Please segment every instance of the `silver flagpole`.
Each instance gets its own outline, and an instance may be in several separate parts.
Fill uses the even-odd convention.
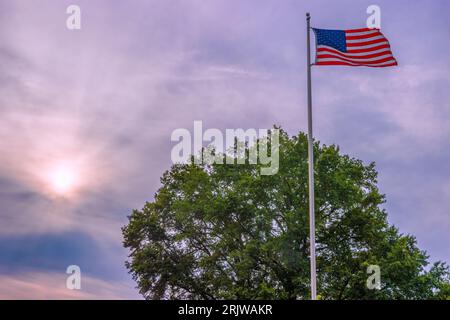
[[[308,105],[308,157],[309,179],[309,207],[310,241],[310,261],[311,283],[311,299],[315,301],[317,296],[316,287],[316,266],[315,243],[315,220],[314,197],[314,167],[313,144],[312,112],[312,101],[311,78],[311,67],[310,44],[310,14],[306,12],[307,28],[307,83]]]

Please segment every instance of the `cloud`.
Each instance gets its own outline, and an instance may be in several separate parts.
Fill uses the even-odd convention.
[[[450,93],[446,89],[450,84],[450,78],[445,66],[437,64],[405,65],[387,70],[358,73],[350,71],[346,74],[337,75],[333,72],[331,78],[326,71],[323,75],[318,69],[318,85],[316,99],[316,108],[319,112],[318,119],[327,119],[320,128],[331,135],[346,128],[349,132],[368,132],[362,137],[359,133],[359,140],[367,145],[367,152],[382,153],[389,157],[401,157],[405,160],[420,156],[422,152],[440,153],[443,145],[447,143],[450,130],[445,119],[450,116]],[[324,85],[324,76],[328,77]],[[353,121],[357,117],[362,121]]]
[[[136,290],[127,283],[101,280],[101,279],[81,275],[81,290],[72,290],[66,288],[66,282],[68,275],[63,273],[41,272],[25,272],[20,274],[10,275],[0,275],[0,299],[5,300],[23,299],[42,300],[64,300],[71,299],[96,300],[111,299],[115,300],[120,299],[141,299],[136,293]]]
[[[175,128],[191,126],[194,120],[203,119],[210,125],[222,127],[271,127],[273,123],[281,122],[283,115],[279,110],[295,109],[298,93],[285,86],[289,80],[249,63],[242,48],[233,53],[234,37],[244,38],[238,26],[251,24],[249,32],[256,27],[242,17],[233,17],[238,25],[230,30],[228,23],[216,24],[212,30],[202,29],[211,22],[211,14],[219,14],[223,5],[229,12],[232,8],[227,4],[206,5],[198,12],[190,6],[186,8],[200,19],[189,18],[192,27],[187,31],[177,19],[178,14],[173,10],[169,26],[160,13],[174,9],[172,5],[155,4],[148,19],[141,19],[134,23],[125,22],[113,33],[111,28],[122,13],[117,7],[80,3],[85,21],[79,34],[67,30],[64,23],[59,24],[62,6],[46,1],[39,11],[29,11],[24,3],[18,2],[2,25],[3,29],[14,31],[15,36],[6,38],[0,55],[4,71],[2,76],[8,85],[0,88],[0,104],[3,108],[0,123],[0,149],[9,151],[0,155],[0,173],[4,177],[3,198],[8,205],[4,214],[11,223],[6,227],[0,228],[0,234],[17,234],[58,232],[79,229],[101,239],[116,239],[120,237],[119,229],[131,207],[141,206],[157,188],[160,174],[170,165],[170,134]],[[70,196],[63,199],[55,197],[49,178],[61,162],[75,168],[77,188]],[[24,191],[31,196],[21,204],[17,200]],[[221,39],[223,56],[218,55],[216,39]],[[231,60],[228,54],[241,56],[243,61]],[[138,8],[132,7],[123,14],[135,14]],[[128,37],[138,31],[139,37]],[[161,22],[168,28],[160,29]]]
[[[79,244],[87,248],[94,242],[99,246],[98,255],[123,268],[123,255],[120,230],[132,208],[139,208],[152,198],[159,185],[159,176],[170,166],[171,132],[178,128],[192,129],[194,120],[203,120],[204,128],[268,128],[279,123],[291,134],[306,130],[305,63],[305,36],[302,11],[311,10],[315,26],[334,28],[360,27],[366,20],[365,5],[331,5],[324,0],[310,5],[293,1],[247,1],[237,4],[229,1],[144,1],[122,2],[78,0],[82,13],[82,31],[68,31],[65,26],[67,1],[41,1],[36,8],[27,1],[1,1],[0,44],[0,189],[1,213],[0,236],[13,244],[45,238],[55,242],[74,242],[62,236],[73,232],[85,234],[91,240]],[[381,190],[387,193],[390,218],[405,232],[414,232],[436,256],[448,259],[448,252],[439,244],[448,242],[448,199],[449,127],[449,71],[445,48],[433,51],[420,39],[448,39],[447,19],[437,14],[447,5],[426,6],[419,4],[382,2],[383,27],[400,63],[398,68],[380,70],[352,68],[313,68],[314,129],[317,138],[325,143],[337,143],[346,154],[378,163]],[[55,195],[49,176],[61,162],[76,169],[77,184],[70,196]],[[52,283],[53,271],[47,274],[42,270],[1,278],[23,292],[29,283]],[[417,19],[406,19],[404,5],[430,18],[423,28],[416,29]],[[19,253],[31,257],[42,248],[24,246],[24,250],[14,249]],[[57,292],[38,285],[40,292]],[[57,253],[44,259],[59,260]],[[56,295],[77,294],[63,290]],[[50,287],[60,290],[56,283]]]

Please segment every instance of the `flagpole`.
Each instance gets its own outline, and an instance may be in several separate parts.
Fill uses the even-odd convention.
[[[316,288],[316,265],[315,242],[315,220],[314,197],[314,166],[313,143],[312,113],[312,101],[311,78],[311,67],[310,44],[310,14],[306,12],[307,32],[307,84],[308,106],[308,158],[309,180],[309,216],[310,238],[310,261],[311,283],[311,300],[316,300],[317,295]]]

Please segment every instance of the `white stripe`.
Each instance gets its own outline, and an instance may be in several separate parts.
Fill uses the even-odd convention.
[[[363,43],[366,42],[380,39],[384,39],[385,37],[382,35],[378,35],[380,36],[376,36],[371,38],[358,39],[352,40],[346,40],[347,43],[353,43],[351,44],[357,43],[361,43],[359,42]]]
[[[348,47],[347,50],[352,50],[367,49],[383,45],[389,45],[389,42],[387,41],[383,41],[385,42],[381,42],[373,44],[360,46]]]
[[[380,49],[367,52],[359,53],[353,53],[341,52],[341,54],[345,55],[345,56],[350,58],[352,57],[363,56],[371,54],[375,54],[380,53],[392,50],[389,48],[382,48],[384,49]],[[318,46],[318,48],[325,48],[340,52],[340,51],[336,49],[329,46],[321,45]],[[323,52],[317,52],[319,54]],[[330,52],[329,52],[330,54],[332,53]]]
[[[375,29],[368,31],[358,32],[354,33],[346,32],[346,36],[354,36],[369,35],[371,34],[380,32],[380,30],[376,29]]]
[[[342,60],[346,59],[351,61],[352,62],[363,63],[375,61],[391,57],[393,58],[392,54],[387,54],[380,56],[372,58],[366,59],[358,59],[346,58],[331,54],[337,58],[329,58],[332,59],[342,59]],[[324,58],[318,58],[318,60],[320,60]],[[327,58],[326,58],[325,59],[329,59]]]
[[[361,65],[366,63],[360,62],[356,63],[345,61],[338,59],[326,58],[324,59],[318,59],[317,62],[341,62],[348,63],[352,65]],[[395,62],[395,59],[391,59],[391,60],[384,62],[373,64],[367,65],[370,66],[380,66],[393,63]]]

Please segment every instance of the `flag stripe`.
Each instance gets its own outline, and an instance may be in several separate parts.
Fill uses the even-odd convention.
[[[317,56],[318,60],[330,58],[331,59],[333,59],[347,62],[354,63],[374,64],[384,62],[390,61],[394,61],[391,54],[386,55],[374,58],[361,60],[356,60],[344,58],[336,55],[330,54],[322,54],[324,55],[319,55]]]
[[[390,50],[390,45],[387,43],[388,44],[370,46],[365,48],[359,49],[355,49],[347,50],[347,53],[365,53],[378,50],[380,49],[389,48]]]
[[[376,44],[382,42],[386,42],[386,39],[383,37],[368,41],[361,42],[363,41],[354,41],[356,42],[351,41],[347,41],[347,47],[356,47],[365,46],[373,44]]]
[[[352,30],[345,30],[345,34],[349,36],[353,36],[368,35],[377,33],[381,33],[382,32],[378,29],[371,29],[367,31],[357,32],[349,32]]]
[[[356,40],[372,38],[377,36],[381,36],[382,38],[382,34],[378,31],[376,32],[366,34],[358,35],[352,35],[350,36],[346,35],[346,39],[347,41],[352,40]]]
[[[361,59],[377,57],[386,54],[392,54],[392,53],[389,47],[377,50],[374,50],[369,53],[371,54],[367,54],[367,52],[361,53],[343,53],[330,47],[324,47],[320,46],[317,50],[317,54],[327,53],[331,53],[336,54],[345,58]]]
[[[383,67],[396,66],[398,65],[397,62],[387,62],[376,64],[368,64],[352,63],[341,61],[329,60],[325,59],[325,60],[320,62],[316,62],[315,65],[335,65],[354,66],[358,66],[377,67]]]
[[[353,47],[352,48],[347,50],[348,51],[358,50],[363,49],[369,49],[369,47],[372,51],[375,47],[382,45],[389,45],[389,44],[386,40],[385,42],[372,44],[368,45],[357,46]]]
[[[377,29],[362,28],[360,29],[353,29],[345,30],[346,33],[354,33],[365,32],[375,30],[379,30]]]
[[[377,40],[381,39],[385,41],[385,38],[381,35],[377,35],[374,37],[365,37],[360,39],[352,40],[348,40],[346,36],[346,42],[348,47],[349,45],[350,44],[356,44],[361,45],[361,43],[372,42],[376,40]]]

